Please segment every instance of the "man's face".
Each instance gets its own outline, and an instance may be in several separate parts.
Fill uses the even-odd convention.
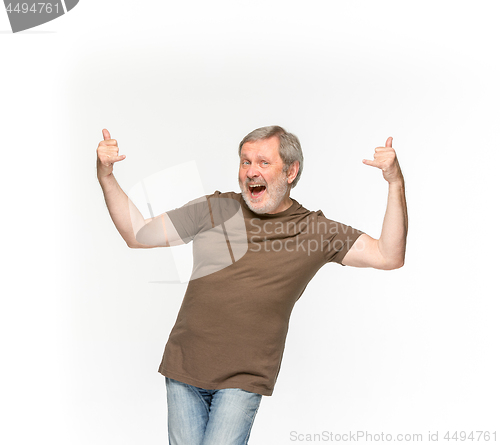
[[[284,164],[279,154],[280,137],[274,136],[268,139],[250,142],[246,142],[242,147],[240,159],[239,176],[239,183],[242,193],[243,198],[248,206],[253,212],[261,214],[266,213],[277,213],[286,209],[286,198],[288,198],[288,181],[287,176],[283,171]]]

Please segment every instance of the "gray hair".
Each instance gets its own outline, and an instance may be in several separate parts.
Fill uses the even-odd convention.
[[[238,153],[241,157],[241,151],[244,143],[267,139],[278,135],[280,142],[279,153],[284,165],[283,171],[287,172],[292,164],[297,160],[299,163],[299,169],[297,175],[291,184],[291,188],[295,187],[299,180],[303,169],[303,155],[299,139],[293,134],[288,132],[280,126],[267,126],[256,129],[243,138],[239,145],[239,149]]]

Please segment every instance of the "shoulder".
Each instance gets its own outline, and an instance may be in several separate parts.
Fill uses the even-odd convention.
[[[211,197],[220,198],[230,198],[237,199],[237,200],[241,199],[241,193],[237,193],[232,191],[225,192],[221,192],[217,190],[212,194],[210,195],[206,195],[207,198],[213,198]]]
[[[322,233],[325,231],[330,234],[347,233],[355,233],[358,237],[362,232],[343,222],[340,222],[336,217],[335,219],[325,216],[324,212],[320,209],[312,211],[307,209],[301,205],[297,203],[298,205],[297,210],[294,212],[303,220],[304,220],[318,228],[316,233]]]
[[[221,192],[217,190],[212,194],[205,196],[208,207],[212,217],[218,220],[219,216],[224,221],[228,219],[238,212],[242,206],[243,199],[240,193],[236,193],[231,191],[227,192]]]
[[[241,205],[244,201],[241,193],[232,192],[232,191],[225,192],[221,192],[217,190],[215,192],[209,195],[205,195],[205,198],[210,202],[217,202],[221,205],[230,205],[231,207],[237,204]],[[225,202],[227,204],[222,204]]]
[[[297,210],[297,211],[302,213],[310,218],[320,221],[339,223],[336,219],[334,219],[327,217],[321,209],[315,210],[309,210],[300,204]]]
[[[294,210],[293,212],[296,216],[297,215],[313,218],[322,218],[327,219],[321,210],[312,211],[308,209],[301,204],[299,202],[292,198],[293,204],[292,206]]]

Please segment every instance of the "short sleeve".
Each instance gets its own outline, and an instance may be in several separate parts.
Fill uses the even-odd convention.
[[[240,211],[240,203],[217,191],[214,194],[205,196],[191,201],[179,208],[166,212],[175,229],[184,243],[190,242],[200,233],[222,225],[228,221]]]
[[[348,225],[328,219],[321,215],[320,220],[326,221],[326,230],[325,239],[323,247],[326,262],[335,262],[345,266],[342,262],[343,259],[358,237],[365,233]]]
[[[197,234],[204,230],[208,230],[212,227],[212,223],[208,203],[208,197],[205,196],[189,202],[183,206],[166,212],[177,232],[184,243],[188,243],[193,240]]]

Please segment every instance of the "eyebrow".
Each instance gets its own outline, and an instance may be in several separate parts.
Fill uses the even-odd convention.
[[[259,160],[263,160],[270,161],[270,158],[262,155],[256,155],[256,158]],[[241,153],[240,158],[240,159],[244,158],[248,158],[249,157],[245,155],[247,154]]]

